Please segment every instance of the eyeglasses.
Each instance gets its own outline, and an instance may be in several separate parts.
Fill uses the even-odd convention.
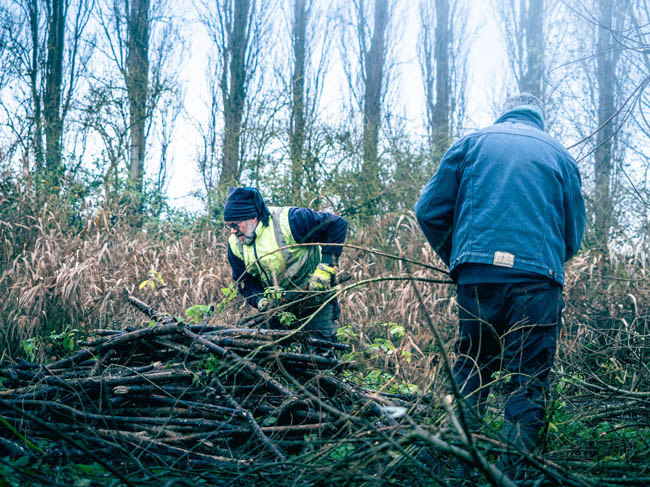
[[[227,228],[237,231],[239,231],[240,227],[240,226],[242,222],[235,222],[233,223],[227,223],[225,224]]]

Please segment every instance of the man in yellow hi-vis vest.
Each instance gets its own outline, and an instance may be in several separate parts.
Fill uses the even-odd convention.
[[[299,320],[308,319],[305,329],[312,337],[332,341],[336,340],[336,320],[340,313],[336,299],[323,306],[300,305],[307,302],[304,291],[316,292],[329,290],[333,283],[342,246],[329,244],[342,244],[345,240],[347,229],[346,219],[331,213],[292,207],[267,207],[257,189],[248,187],[230,188],[223,212],[224,221],[231,231],[228,243],[228,258],[233,278],[239,285],[239,291],[250,305],[263,312],[277,304],[273,299],[280,291],[284,299],[297,304],[288,308]],[[321,244],[301,246],[297,244],[311,244]]]

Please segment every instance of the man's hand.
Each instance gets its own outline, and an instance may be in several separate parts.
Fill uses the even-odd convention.
[[[319,263],[316,269],[312,275],[309,282],[309,291],[323,291],[331,289],[332,285],[333,278],[336,272],[335,268],[331,266],[327,265],[323,263]]]
[[[260,298],[257,304],[257,309],[261,312],[265,312],[269,310],[272,306],[272,301],[267,298]]]

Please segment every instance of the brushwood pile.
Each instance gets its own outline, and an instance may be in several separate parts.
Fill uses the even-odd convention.
[[[124,330],[97,330],[98,337],[74,355],[43,366],[25,362],[0,367],[4,387],[0,392],[0,415],[15,435],[0,439],[3,456],[32,455],[21,440],[48,439],[56,451],[47,452],[53,457],[65,455],[68,463],[100,457],[122,471],[131,471],[139,465],[180,466],[186,469],[247,468],[257,462],[285,460],[305,447],[307,435],[333,439],[342,433],[349,434],[355,427],[348,419],[366,417],[380,424],[396,424],[381,394],[372,394],[341,379],[339,372],[349,364],[307,352],[312,344],[345,351],[346,345],[307,338],[289,331],[219,325],[191,325],[159,313],[131,296],[130,301],[153,320],[150,327]],[[393,395],[390,404],[401,401]]]

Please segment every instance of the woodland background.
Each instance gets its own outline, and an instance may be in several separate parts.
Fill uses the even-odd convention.
[[[440,397],[447,389],[441,356],[452,357],[455,328],[454,286],[419,282],[424,301],[418,300],[411,278],[446,279],[423,264],[441,265],[421,235],[411,211],[419,193],[452,141],[476,128],[467,111],[469,84],[487,80],[468,80],[468,53],[475,36],[469,21],[472,2],[461,0],[353,0],[348,2],[224,0],[190,2],[135,0],[4,0],[0,8],[0,362],[45,362],[77,350],[80,342],[99,328],[119,328],[147,322],[123,302],[128,292],[169,313],[182,316],[191,306],[219,302],[230,282],[221,212],[227,187],[238,184],[257,186],[270,204],[304,206],[337,212],[350,220],[350,233],[341,263],[361,285],[341,294],[341,339],[353,346],[349,356],[361,365],[349,378],[369,388]],[[588,219],[582,250],[567,267],[565,324],[553,381],[553,412],[545,438],[545,451],[568,469],[581,469],[585,485],[646,485],[650,480],[650,353],[648,258],[650,230],[649,201],[650,2],[645,0],[489,0],[505,41],[508,69],[503,73],[507,92],[530,91],[545,102],[548,131],[570,148],[581,169]],[[201,143],[184,148],[201,175],[201,211],[188,211],[171,205],[166,192],[176,125],[187,118],[187,102],[204,103],[205,118],[190,120]],[[417,55],[424,98],[421,124],[405,120],[396,78],[406,56]],[[205,47],[204,70],[188,76],[204,78],[208,99],[188,96],[181,67],[184,52]],[[406,9],[417,10],[417,53],[406,53],[398,48]],[[323,100],[332,69],[343,73],[339,107]],[[249,311],[236,298],[215,319],[234,322]],[[336,468],[359,469],[361,460],[352,452],[337,460]],[[7,485],[21,468],[7,460],[0,464]],[[428,315],[445,336],[446,349],[436,348]],[[189,31],[198,30],[210,41],[197,47],[189,44]],[[86,482],[90,475],[74,469],[56,474]],[[506,93],[494,93],[495,116]],[[332,464],[321,465],[324,480]]]

